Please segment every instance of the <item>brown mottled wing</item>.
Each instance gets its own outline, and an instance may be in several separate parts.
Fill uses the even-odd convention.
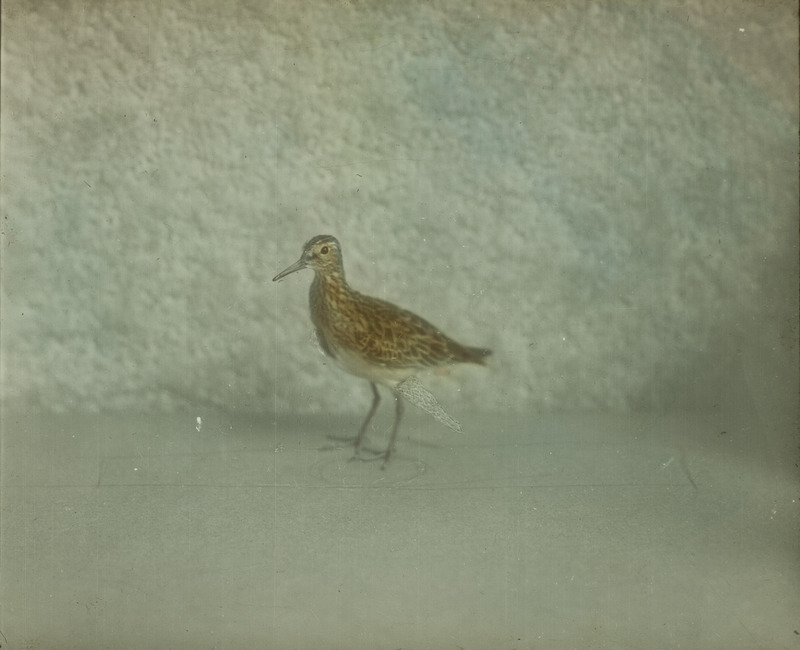
[[[491,354],[489,350],[478,348],[468,348],[451,339],[430,323],[409,311],[400,308],[388,302],[359,294],[358,301],[359,323],[367,326],[354,333],[353,342],[361,354],[390,367],[438,366],[458,362],[468,362],[485,364],[485,357]]]

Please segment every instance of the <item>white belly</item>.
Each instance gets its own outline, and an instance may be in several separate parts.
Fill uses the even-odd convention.
[[[361,356],[344,349],[338,349],[334,351],[336,355],[332,360],[341,368],[351,374],[388,387],[394,389],[397,384],[415,373],[415,368],[390,368],[369,363]]]

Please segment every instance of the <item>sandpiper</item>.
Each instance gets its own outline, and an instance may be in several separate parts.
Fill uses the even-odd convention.
[[[384,459],[384,468],[393,451],[403,410],[402,386],[418,372],[459,362],[468,362],[484,365],[491,351],[483,348],[463,346],[445,335],[437,328],[422,318],[389,302],[362,294],[352,289],[345,280],[341,247],[337,239],[329,235],[318,235],[304,245],[300,259],[274,277],[272,281],[277,281],[292,273],[307,268],[313,269],[315,273],[309,296],[311,317],[321,349],[347,372],[369,381],[373,392],[372,404],[355,440],[354,458],[360,458],[359,451],[368,426],[381,400],[376,384],[381,384],[391,389],[396,401],[395,417],[389,443],[385,451],[375,457]]]

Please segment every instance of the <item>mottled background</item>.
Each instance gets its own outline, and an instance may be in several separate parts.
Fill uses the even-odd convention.
[[[341,240],[352,286],[409,307],[463,342],[495,349],[490,369],[462,368],[429,384],[457,412],[465,402],[490,411],[695,408],[727,403],[768,410],[787,407],[776,395],[795,393],[797,352],[798,81],[796,4],[789,2],[435,2],[431,3],[89,2],[30,3],[6,0],[2,10],[2,393],[5,405],[49,411],[154,410],[206,406],[260,413],[353,412],[370,397],[364,382],[338,374],[313,347],[306,297],[310,271],[273,285],[271,277],[298,257],[304,240],[324,232]]]

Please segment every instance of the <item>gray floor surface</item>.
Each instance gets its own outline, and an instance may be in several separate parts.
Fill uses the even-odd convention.
[[[498,418],[460,414],[465,432],[457,434],[409,408],[394,459],[384,472],[375,462],[349,462],[351,449],[326,437],[356,430],[358,418],[282,421],[208,413],[162,416],[135,413],[124,416],[4,414],[2,444],[2,623],[2,648],[767,648],[800,648],[800,582],[798,574],[798,474],[795,433],[779,424],[760,425],[711,412],[687,415],[556,415]],[[372,434],[372,445],[383,445],[388,416],[383,412]]]

